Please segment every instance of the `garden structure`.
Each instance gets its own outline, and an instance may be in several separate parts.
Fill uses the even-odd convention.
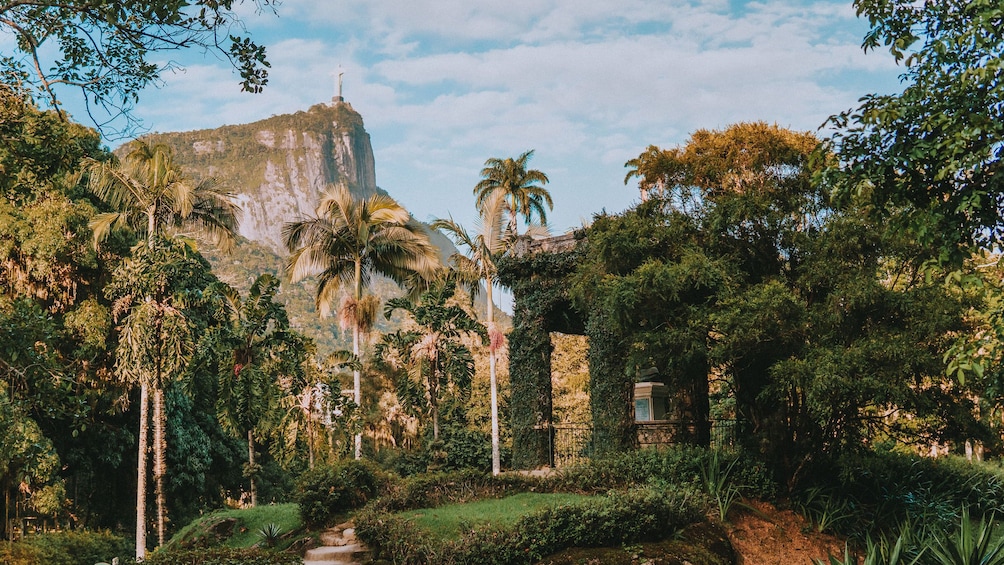
[[[577,308],[569,294],[571,277],[584,258],[587,242],[584,230],[541,240],[520,239],[511,253],[499,261],[499,281],[513,292],[513,328],[509,336],[511,415],[513,438],[512,466],[517,469],[530,469],[554,465],[555,428],[552,415],[551,354],[550,332],[587,336],[589,344],[588,361],[592,436],[590,444],[593,455],[637,449],[641,435],[642,443],[685,443],[708,446],[711,432],[707,391],[686,391],[665,382],[679,424],[671,429],[636,423],[634,405],[636,383],[640,380],[658,383],[659,375],[650,368],[629,367],[628,351],[633,338],[609,322],[616,313],[607,311],[602,304],[590,304],[589,308]]]

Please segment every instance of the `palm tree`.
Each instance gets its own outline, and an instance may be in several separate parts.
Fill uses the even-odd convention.
[[[255,438],[264,436],[270,416],[277,411],[280,398],[279,379],[294,380],[303,372],[302,364],[306,354],[299,337],[289,330],[288,318],[284,307],[273,299],[279,287],[279,280],[269,274],[262,274],[254,281],[246,298],[242,299],[238,291],[223,282],[214,283],[209,294],[217,307],[215,314],[220,324],[208,331],[204,338],[207,349],[222,356],[219,360],[220,385],[217,409],[222,427],[238,437],[245,437],[247,442],[251,506],[256,506],[257,500]]]
[[[356,200],[345,186],[329,189],[321,199],[315,217],[287,224],[283,230],[286,246],[292,253],[287,265],[287,272],[293,282],[315,274],[319,277],[315,302],[322,317],[327,315],[339,290],[350,285],[350,293],[339,304],[339,319],[343,325],[353,329],[353,354],[358,358],[360,354],[360,337],[372,323],[376,312],[375,299],[363,296],[373,273],[382,274],[400,284],[415,284],[422,280],[431,279],[440,267],[437,251],[419,225],[411,221],[409,212],[387,195],[374,195],[365,200]],[[354,400],[358,406],[361,401],[360,371],[356,367],[353,372],[354,382]],[[354,457],[361,458],[361,434],[355,434]]]
[[[122,162],[87,160],[84,165],[88,174],[87,188],[113,211],[96,214],[89,223],[94,235],[95,248],[114,230],[130,229],[144,238],[148,248],[153,249],[155,239],[171,229],[177,229],[185,225],[195,226],[198,231],[226,251],[235,246],[239,208],[230,200],[230,194],[220,190],[213,178],[194,183],[185,177],[173,161],[171,149],[164,145],[150,145],[140,139],[127,144],[127,154]],[[139,377],[141,389],[138,458],[136,555],[138,560],[145,558],[146,455],[148,435],[148,402],[151,384],[153,388],[154,425],[154,472],[157,494],[159,543],[163,545],[165,530],[165,503],[163,499],[163,478],[165,467],[166,444],[164,440],[164,394],[159,380],[148,374]]]
[[[405,394],[407,404],[420,407],[427,403],[433,426],[433,440],[439,440],[439,408],[442,392],[451,389],[462,398],[468,393],[475,368],[473,356],[462,340],[466,336],[477,335],[483,340],[488,337],[484,327],[462,307],[451,301],[456,291],[456,282],[445,279],[436,283],[416,301],[406,297],[392,298],[385,306],[384,315],[388,320],[398,308],[410,314],[416,325],[412,330],[402,330],[386,335],[377,347],[377,358],[395,367],[408,369],[404,382],[399,383],[399,390],[410,391],[416,381],[424,388],[424,401],[416,394]]]
[[[522,216],[527,223],[531,223],[535,215],[542,226],[546,224],[546,209],[553,209],[553,203],[550,194],[543,186],[549,182],[547,174],[535,169],[527,170],[527,164],[535,151],[528,150],[515,159],[489,158],[481,172],[482,179],[474,188],[477,209],[482,210],[491,195],[499,192],[505,195],[505,212],[508,219],[506,234],[510,237],[517,236],[517,217]]]
[[[489,339],[489,366],[493,476],[501,473],[498,410],[498,396],[496,354],[504,342],[504,336],[494,323],[494,305],[492,294],[497,275],[495,260],[507,247],[507,241],[504,237],[503,218],[506,204],[503,192],[496,192],[486,196],[481,207],[480,233],[472,237],[465,228],[452,220],[437,219],[431,226],[451,237],[458,246],[466,249],[467,255],[453,254],[450,259],[461,278],[467,281],[469,293],[472,299],[477,295],[483,280],[486,292],[486,316]]]
[[[236,243],[239,208],[232,200],[232,194],[221,189],[213,177],[197,182],[188,179],[174,163],[171,147],[160,144],[152,146],[141,140],[136,140],[127,145],[128,152],[121,163],[91,160],[86,163],[89,175],[88,188],[93,194],[112,208],[111,212],[96,214],[89,223],[94,235],[95,247],[115,229],[131,229],[147,240],[170,229],[191,226],[224,251],[229,252]]]
[[[282,388],[284,396],[280,401],[282,415],[277,423],[280,442],[276,444],[274,454],[286,462],[296,455],[298,443],[303,442],[307,448],[308,468],[313,470],[319,445],[326,443],[328,447],[329,461],[334,461],[334,428],[338,425],[347,430],[354,415],[347,398],[341,394],[342,389],[340,375],[342,368],[356,368],[360,363],[350,351],[338,350],[328,356],[323,365],[315,360],[303,363],[303,369],[291,379],[284,379]],[[306,340],[299,349],[313,352],[313,343],[301,335],[300,340]],[[303,358],[314,358],[310,353],[304,353]]]

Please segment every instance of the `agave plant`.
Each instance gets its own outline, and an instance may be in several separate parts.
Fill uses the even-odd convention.
[[[264,544],[269,548],[274,548],[278,543],[283,533],[282,529],[276,523],[269,523],[261,528],[258,533]]]

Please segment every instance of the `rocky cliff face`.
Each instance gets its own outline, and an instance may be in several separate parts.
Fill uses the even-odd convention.
[[[377,192],[373,151],[361,117],[348,103],[315,105],[306,112],[276,116],[250,124],[225,126],[216,129],[176,133],[156,133],[143,137],[149,143],[163,143],[173,148],[176,163],[192,178],[216,177],[223,186],[233,193],[242,210],[240,234],[252,242],[242,244],[230,255],[223,255],[209,245],[200,250],[210,261],[218,277],[245,294],[260,273],[284,276],[286,250],[281,233],[286,223],[314,215],[317,202],[325,189],[331,185],[346,184],[358,197],[367,197]],[[308,280],[293,284],[285,284],[279,298],[285,305],[293,327],[314,339],[320,352],[327,353],[351,347],[347,337],[338,332],[331,320],[320,319],[314,307],[315,284]],[[378,278],[372,282],[371,291],[384,298],[400,294],[400,290],[391,281]],[[449,239],[437,232],[430,232],[430,239],[440,249],[443,260],[456,251]],[[388,321],[378,316],[377,331],[392,331],[400,326],[398,318]]]
[[[176,161],[190,175],[196,177],[214,176],[234,194],[243,212],[240,224],[240,234],[281,254],[285,253],[281,231],[284,224],[314,214],[319,197],[328,186],[345,184],[358,196],[367,197],[377,192],[374,158],[369,136],[363,127],[362,117],[346,102],[316,105],[305,112],[272,117],[255,123],[188,132],[153,134],[146,137],[150,142],[168,144],[174,148]]]

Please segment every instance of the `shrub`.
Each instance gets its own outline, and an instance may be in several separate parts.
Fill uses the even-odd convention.
[[[801,483],[793,494],[794,503],[813,515],[825,510],[838,508],[844,517],[832,526],[836,532],[862,540],[895,533],[900,524],[911,521],[924,537],[950,533],[959,519],[959,508],[968,507],[976,517],[1004,513],[1004,471],[994,464],[971,462],[955,456],[935,459],[887,452],[848,456],[837,460],[821,461],[804,475],[809,478]]]
[[[394,562],[479,565],[529,564],[565,548],[576,546],[590,547],[613,546],[668,537],[686,525],[702,518],[700,497],[688,489],[670,490],[640,489],[626,493],[612,494],[587,503],[546,508],[525,516],[509,527],[491,526],[472,527],[456,540],[439,541],[417,530],[406,519],[384,512],[366,510],[355,517],[357,535],[380,556]]]
[[[6,565],[38,565],[43,563],[40,552],[37,548],[18,542],[0,541],[0,561]]]
[[[967,508],[963,508],[961,515],[960,524],[954,535],[946,540],[939,536],[930,547],[934,562],[940,565],[972,564],[987,565],[1004,565],[1004,539],[995,533],[996,527],[994,521],[981,520],[977,526],[971,519]]]
[[[673,446],[667,449],[648,449],[614,454],[604,458],[590,461],[563,471],[558,478],[555,488],[585,492],[601,492],[614,488],[625,488],[639,484],[702,485],[704,471],[715,464],[714,459],[718,457],[718,463],[730,468],[728,475],[730,485],[743,486],[743,492],[763,498],[773,498],[776,494],[776,484],[771,480],[765,465],[752,457],[729,451],[715,451],[693,446]]]
[[[444,504],[461,503],[484,498],[497,498],[503,496],[532,490],[545,491],[551,490],[549,483],[534,478],[517,475],[505,475],[494,477],[481,471],[468,470],[462,471],[419,474],[397,481],[389,482],[380,499],[372,505],[375,510],[388,511],[398,511],[439,506]]]
[[[148,556],[144,563],[148,565],[303,565],[303,560],[300,555],[292,553],[274,552],[258,549],[209,548],[208,549],[156,552]]]
[[[488,473],[491,469],[491,441],[489,436],[478,431],[465,428],[452,429],[445,437],[444,448],[446,453],[445,470],[453,470],[472,469]]]
[[[20,544],[32,549],[28,551],[35,556],[36,561],[25,560],[24,563],[35,563],[49,565],[93,565],[99,562],[111,562],[114,557],[125,559],[134,555],[134,546],[129,540],[106,531],[95,532],[85,531],[62,531],[28,536]]]
[[[320,466],[303,474],[298,484],[296,498],[302,522],[309,527],[321,527],[329,525],[337,515],[361,507],[377,494],[381,480],[381,472],[374,464],[363,461],[350,460],[331,466]]]
[[[428,467],[427,454],[420,450],[408,450],[396,448],[387,448],[379,451],[374,455],[374,459],[383,469],[402,477],[406,477],[426,472]]]

